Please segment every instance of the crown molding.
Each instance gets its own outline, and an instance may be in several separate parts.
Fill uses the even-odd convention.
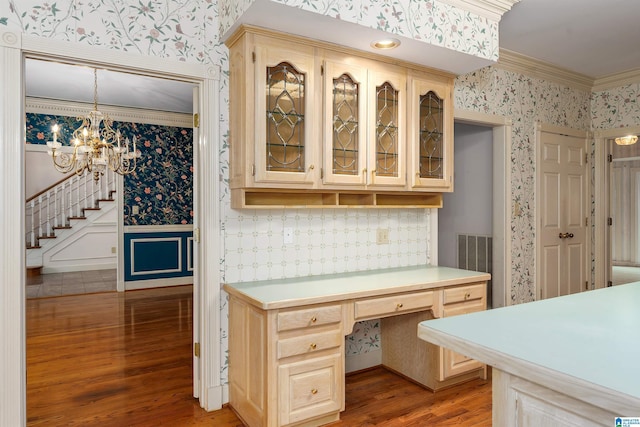
[[[521,0],[440,0],[441,2],[478,15],[496,22],[499,22],[503,14],[510,10],[514,4],[518,3]]]
[[[585,91],[591,91],[594,84],[594,79],[583,74],[573,72],[533,58],[511,51],[504,49],[500,49],[499,61],[493,66],[498,68],[554,82]]]
[[[120,122],[142,123],[176,127],[184,127],[189,128],[193,126],[192,117],[190,114],[158,111],[126,107],[119,107],[107,105],[100,105],[99,109],[113,120]],[[29,113],[42,114],[48,114],[75,117],[85,116],[87,112],[93,110],[93,104],[39,98],[27,97],[25,105],[25,111]]]
[[[624,72],[612,74],[598,78],[595,81],[592,90],[596,92],[636,83],[640,83],[640,69],[635,69]]]

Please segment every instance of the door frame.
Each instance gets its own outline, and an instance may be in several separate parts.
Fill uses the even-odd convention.
[[[219,92],[220,68],[214,65],[191,64],[154,57],[149,57],[57,40],[35,37],[20,33],[5,31],[0,33],[0,83],[3,88],[3,95],[0,99],[0,142],[3,146],[0,162],[0,199],[5,208],[0,213],[0,281],[0,333],[4,350],[0,352],[0,380],[3,386],[0,392],[0,425],[26,425],[25,259],[26,255],[24,229],[24,124],[24,57],[30,57],[84,63],[124,71],[194,82],[200,89],[200,114],[213,120],[200,120],[200,135],[194,146],[198,160],[194,167],[197,190],[194,195],[194,233],[205,236],[197,246],[198,260],[194,274],[194,337],[200,344],[200,361],[199,378],[194,378],[194,391],[205,411],[222,407],[223,396],[221,383],[220,326],[220,274],[217,262],[206,262],[220,259],[219,180],[218,175],[219,153]]]
[[[491,306],[494,308],[511,305],[510,288],[506,285],[511,283],[511,154],[512,122],[510,118],[467,110],[454,109],[454,121],[461,123],[491,127],[493,131],[493,209],[492,238],[493,242],[492,253],[493,260],[492,283],[493,288]],[[438,231],[438,209],[431,209],[430,226],[431,245],[430,264],[438,265],[437,253]]]
[[[542,287],[538,285],[539,278],[542,277],[540,260],[542,256],[541,252],[542,250],[540,240],[540,224],[541,176],[541,168],[539,168],[541,156],[541,136],[543,132],[564,135],[584,139],[585,149],[585,153],[589,153],[589,149],[588,142],[591,138],[591,133],[587,131],[571,128],[547,124],[540,122],[535,122],[535,181],[535,203],[534,216],[535,248],[535,258],[534,262],[535,268],[535,294],[536,300],[540,300]],[[587,226],[586,239],[586,246],[587,250],[585,255],[586,259],[584,260],[586,268],[585,275],[588,279],[590,283],[589,289],[593,289],[593,284],[591,270],[592,261],[591,250],[592,234]],[[587,156],[586,169],[585,189],[586,193],[585,197],[586,202],[585,211],[590,219],[591,216],[589,207],[592,191],[590,183],[591,166],[590,156]]]
[[[610,228],[607,221],[610,216],[610,166],[607,159],[609,152],[608,141],[617,137],[632,134],[640,134],[640,126],[626,127],[595,131],[594,136],[595,145],[594,152],[595,167],[594,174],[595,179],[594,188],[595,207],[594,224],[594,242],[595,276],[594,289],[605,288],[611,279],[611,243]]]

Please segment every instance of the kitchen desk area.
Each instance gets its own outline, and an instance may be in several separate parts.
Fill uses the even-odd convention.
[[[339,420],[340,412],[344,410],[345,339],[357,321],[380,319],[382,360],[384,366],[432,390],[436,390],[476,378],[486,378],[486,366],[478,361],[419,339],[417,335],[417,325],[424,321],[485,310],[489,274],[451,268],[426,265],[359,272],[229,284],[223,286],[229,297],[229,403],[245,424],[251,427],[266,426],[318,426]]]
[[[440,319],[419,323],[418,334],[421,339],[462,353],[492,366],[493,427],[532,426],[538,427],[568,425],[575,426],[614,426],[616,417],[640,417],[640,282],[480,312],[456,318]]]

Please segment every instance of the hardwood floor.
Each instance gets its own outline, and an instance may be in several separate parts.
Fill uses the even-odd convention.
[[[198,426],[236,427],[243,425],[229,407],[207,414],[192,396],[192,286],[183,286],[174,288],[30,299],[26,303],[27,353],[27,417],[29,426]],[[375,369],[348,376],[346,382],[346,410],[334,426],[491,426],[491,381],[477,380],[434,394],[382,368]]]

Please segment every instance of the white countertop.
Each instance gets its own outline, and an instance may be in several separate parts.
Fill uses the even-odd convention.
[[[418,325],[418,336],[423,339],[462,352],[468,356],[508,372],[519,364],[527,367],[525,373],[539,366],[546,375],[551,371],[577,379],[624,395],[623,400],[640,414],[640,282],[629,284],[460,316],[426,321]]]
[[[417,266],[315,276],[237,283],[224,285],[224,290],[231,294],[265,310],[358,298],[419,290],[479,281],[486,281],[490,279],[490,274],[438,266]]]

